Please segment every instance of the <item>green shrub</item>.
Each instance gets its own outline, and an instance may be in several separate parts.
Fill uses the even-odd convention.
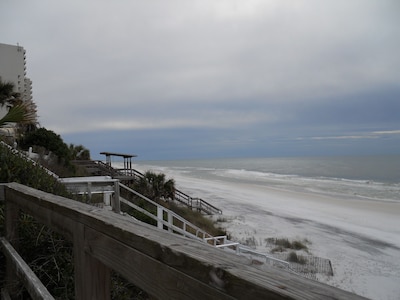
[[[71,196],[67,191],[64,185],[58,181],[58,179],[49,174],[44,168],[30,160],[27,160],[18,154],[14,154],[9,148],[1,144],[0,145],[0,183],[15,182],[19,183],[50,193],[62,196]]]
[[[292,244],[292,249],[299,250],[308,250],[308,248],[303,242],[296,240],[297,241],[293,241]]]
[[[20,244],[19,253],[41,280],[56,299],[74,299],[74,277],[72,244],[63,237],[37,222],[29,215],[21,214],[19,230]],[[64,186],[54,177],[48,174],[44,168],[15,154],[11,150],[0,143],[0,183],[17,182],[53,194],[72,198]],[[217,228],[212,220],[198,212],[169,203],[161,201],[166,206],[205,231],[215,236],[226,234],[224,230]],[[117,274],[112,273],[112,299],[149,299],[146,294]],[[161,197],[170,197],[174,191],[173,181],[166,181],[167,185],[163,187],[163,194],[157,194]],[[0,286],[4,285],[5,257],[0,253]],[[131,211],[137,219],[153,224],[156,222],[142,213]],[[0,234],[3,235],[4,229],[4,204],[0,203]],[[138,205],[142,206],[147,205],[139,200]]]
[[[276,239],[275,241],[275,245],[280,246],[284,248],[292,248],[292,246],[291,242],[287,239]]]
[[[289,253],[287,261],[288,260],[290,262],[302,264],[305,264],[306,263],[305,259],[297,255],[296,252],[293,251]]]
[[[204,215],[200,212],[192,210],[190,208],[179,206],[173,203],[167,203],[166,206],[180,216],[199,228],[213,236],[221,236],[226,235],[226,231],[223,229],[215,226],[215,222],[211,219]]]
[[[59,158],[59,162],[64,162],[62,163],[68,164],[71,158],[71,154],[69,148],[66,143],[64,143],[60,135],[57,134],[52,131],[45,128],[39,128],[35,130],[27,133],[24,136],[20,138],[18,142],[21,148],[25,150],[32,146],[38,146],[42,147],[55,154]]]
[[[284,252],[286,249],[303,250],[307,252],[308,250],[306,243],[310,243],[307,240],[301,241],[300,240],[290,241],[286,238],[279,238],[281,239],[275,238],[269,238],[265,240],[268,244],[273,244],[277,246],[270,251],[273,252]]]

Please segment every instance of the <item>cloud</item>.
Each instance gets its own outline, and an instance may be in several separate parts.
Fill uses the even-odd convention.
[[[342,136],[326,136],[316,137],[312,137],[309,139],[316,140],[330,140],[355,139],[373,139],[378,138],[378,136],[370,135],[346,135]]]
[[[382,135],[396,135],[400,134],[400,130],[389,130],[385,131],[376,131],[372,132],[375,134]]]
[[[375,136],[390,135],[382,132],[396,132],[400,125],[398,116],[400,88],[400,23],[397,13],[400,5],[397,0],[373,0],[333,1],[301,0],[291,3],[277,0],[165,1],[71,1],[58,3],[48,0],[33,3],[4,0],[0,5],[0,26],[7,29],[2,36],[4,43],[20,43],[27,51],[27,74],[33,81],[33,97],[38,106],[41,125],[63,134],[78,137],[82,132],[111,134],[142,131],[154,133],[154,140],[186,129],[203,135],[187,134],[186,139],[196,138],[205,144],[210,140],[216,141],[212,146],[222,150],[223,140],[228,147],[260,149],[259,154],[271,144],[281,145],[300,136],[309,142],[352,141],[376,140]]]
[[[302,137],[298,137],[294,139],[299,141],[306,140],[349,140],[370,139],[378,139],[382,136],[387,135],[400,135],[400,130],[388,130],[386,131],[376,131],[368,132],[358,135],[348,135],[332,136],[326,135],[328,136],[322,136]]]

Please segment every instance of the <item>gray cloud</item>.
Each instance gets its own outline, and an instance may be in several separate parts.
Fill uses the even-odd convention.
[[[312,1],[225,1],[71,1],[59,3],[53,1],[21,2],[7,0],[0,3],[0,26],[6,29],[1,42],[14,44],[18,41],[27,51],[27,71],[34,84],[34,98],[38,105],[41,124],[69,137],[83,133],[113,130],[115,136],[120,131],[156,130],[171,135],[174,130],[193,130],[205,132],[198,141],[216,140],[214,147],[223,149],[223,141],[238,148],[263,148],[266,140],[279,144],[299,137],[363,136],[365,132],[398,130],[400,121],[394,117],[400,91],[400,29],[398,17],[400,6],[396,0]]]

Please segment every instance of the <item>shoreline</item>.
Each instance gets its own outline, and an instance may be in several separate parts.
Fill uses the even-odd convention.
[[[286,238],[290,240],[301,240],[306,239],[312,243],[308,247],[312,255],[331,260],[334,276],[318,276],[319,281],[371,299],[382,300],[398,300],[400,276],[400,236],[400,202],[365,199],[352,194],[335,195],[309,190],[287,189],[250,182],[205,176],[195,176],[182,170],[167,167],[139,166],[145,169],[163,173],[168,177],[174,179],[178,188],[193,197],[199,197],[223,210],[223,215],[214,217],[227,220],[219,224],[226,229],[228,234],[241,243],[249,239],[256,241],[256,250],[267,254],[269,250],[266,246],[266,238]]]
[[[272,237],[278,238],[305,239],[311,241],[310,250],[313,255],[331,260],[335,276],[320,278],[320,281],[365,297],[382,300],[397,299],[400,292],[400,260],[400,222],[397,217],[400,213],[400,203],[372,201],[350,197],[345,199],[328,195],[314,194],[310,192],[297,192],[243,183],[237,184],[190,177],[171,171],[168,175],[175,179],[179,187],[195,197],[201,197],[222,209],[223,213],[222,218],[226,217],[227,221],[222,224],[231,235],[240,241],[251,237],[258,241],[257,250],[266,252],[265,239]]]

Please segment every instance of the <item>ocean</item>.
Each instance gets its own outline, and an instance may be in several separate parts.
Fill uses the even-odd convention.
[[[265,253],[269,251],[266,241],[270,238],[284,238],[309,241],[310,255],[330,260],[334,271],[334,276],[320,276],[318,280],[372,299],[381,300],[399,299],[400,291],[400,219],[400,155],[387,156],[305,157],[275,158],[234,158],[166,161],[136,161],[133,167],[141,171],[151,170],[155,172],[161,172],[176,180],[176,187],[194,197],[200,197],[223,210],[221,226],[227,231],[233,240],[242,243],[252,240],[257,251]]]
[[[381,201],[387,201],[400,202],[400,155],[391,155],[389,156],[348,156],[326,157],[298,157],[276,158],[231,158],[188,160],[154,161],[139,161],[135,163],[139,170],[153,170],[161,172],[172,178],[174,174],[205,180],[243,183],[267,186],[273,188],[292,191],[304,191],[319,194],[328,194],[334,196],[348,197]]]

